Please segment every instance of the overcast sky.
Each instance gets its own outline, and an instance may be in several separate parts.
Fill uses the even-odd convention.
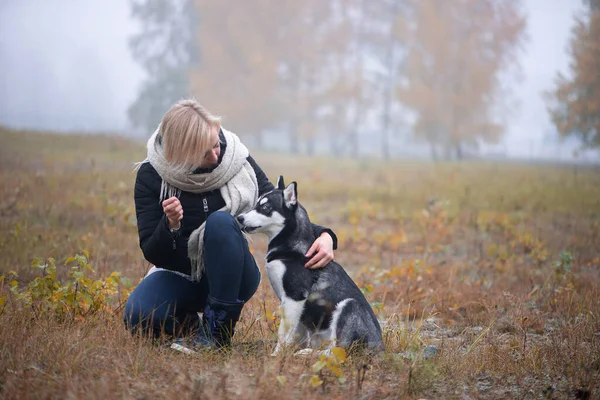
[[[132,59],[127,46],[127,39],[138,27],[130,20],[128,0],[0,0],[0,123],[11,126],[55,130],[115,131],[125,133],[130,130],[125,111],[135,97],[143,72]],[[521,56],[521,81],[512,85],[512,99],[516,102],[515,113],[508,121],[505,143],[509,154],[525,155],[548,148],[547,139],[554,132],[541,93],[552,87],[557,71],[568,72],[567,46],[574,15],[582,10],[581,0],[524,0],[528,21],[527,32],[528,38]]]

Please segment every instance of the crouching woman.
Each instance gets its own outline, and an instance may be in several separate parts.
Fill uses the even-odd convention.
[[[150,138],[147,145],[147,159],[140,163],[135,184],[134,196],[140,246],[146,260],[153,265],[149,273],[132,292],[125,307],[125,325],[133,332],[142,331],[157,337],[165,335],[175,338],[192,333],[192,346],[196,349],[229,346],[243,307],[256,291],[260,282],[260,270],[234,217],[254,206],[259,196],[272,190],[273,186],[236,135],[222,128],[219,120],[194,100],[184,100],[174,105],[164,116],[157,130]],[[314,230],[317,238],[308,253],[307,268],[320,268],[332,260],[337,239],[331,230],[315,225]]]

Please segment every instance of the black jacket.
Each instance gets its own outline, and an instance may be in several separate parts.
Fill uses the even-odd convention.
[[[221,209],[225,204],[219,190],[197,194],[183,191],[179,198],[184,212],[179,231],[171,234],[166,216],[163,211],[159,198],[161,185],[161,179],[158,173],[149,162],[145,162],[139,168],[135,184],[134,195],[140,246],[146,260],[158,267],[181,272],[187,274],[191,274],[191,265],[188,256],[188,239],[191,233],[201,225],[212,212]],[[265,174],[250,155],[248,159],[256,174],[260,195],[271,191],[274,187],[268,180]],[[313,229],[317,237],[324,232],[329,233],[333,239],[334,249],[337,248],[337,239],[334,233],[329,229],[313,224]],[[223,143],[221,150],[221,159],[227,145]],[[208,212],[204,211],[204,198],[208,206]],[[209,172],[205,170],[197,170],[198,173]]]

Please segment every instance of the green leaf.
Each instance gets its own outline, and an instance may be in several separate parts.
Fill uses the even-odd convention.
[[[325,361],[319,360],[321,361],[317,361],[314,365],[313,363],[312,369],[313,373],[317,373],[327,365],[326,361]]]
[[[72,271],[72,276],[75,280],[79,280],[83,278],[84,274],[82,271]]]

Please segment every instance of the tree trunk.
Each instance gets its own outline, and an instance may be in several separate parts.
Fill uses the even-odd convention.
[[[382,130],[381,134],[382,140],[382,155],[384,160],[390,160],[391,156],[390,145],[390,134],[389,130],[391,118],[392,91],[393,83],[393,73],[390,68],[390,77],[388,83],[384,89],[383,98],[382,125]]]
[[[456,159],[460,161],[464,159],[463,158],[464,156],[462,147],[460,143],[457,143],[455,146],[455,153]]]
[[[433,141],[429,141],[431,156],[432,160],[435,162],[439,161],[439,158],[435,144]]]
[[[445,143],[443,149],[444,154],[444,158],[447,162],[448,161],[452,160],[453,152],[454,149],[452,147],[450,143]]]
[[[363,78],[363,69],[362,50],[364,47],[364,24],[361,19],[357,26],[355,37],[357,51],[355,53],[355,60],[354,62],[357,67],[355,71],[355,80],[352,84],[357,85],[357,93],[354,100],[355,110],[350,129],[349,140],[350,157],[358,157],[358,133],[364,111],[364,92],[362,86],[357,82],[362,82]],[[360,14],[364,15],[365,4],[366,0],[362,0],[359,4],[360,10]]]
[[[308,156],[314,156],[315,152],[316,143],[317,139],[316,137],[311,137],[313,138],[308,138],[306,144],[306,152]]]
[[[255,140],[256,148],[261,149],[259,150],[264,150],[264,139],[263,135],[261,131],[257,131],[255,135]]]
[[[330,138],[330,150],[333,156],[336,157],[340,155],[340,151],[341,151],[339,144],[338,138],[336,134],[332,134]]]
[[[388,129],[385,125],[382,134],[382,156],[385,161],[389,161],[391,159],[390,144],[390,140],[389,136]]]
[[[297,125],[298,124],[294,123],[289,132],[290,132],[290,152],[295,155],[299,154],[300,147],[299,144],[299,140],[297,130]]]
[[[393,91],[396,86],[395,78],[396,76],[396,53],[395,51],[396,41],[392,39],[386,44],[385,63],[388,73],[387,79],[384,79],[384,83],[383,96],[382,100],[383,104],[382,119],[382,142],[382,153],[383,159],[387,161],[391,159],[391,139],[390,135],[391,115],[391,111],[393,100]],[[399,9],[398,2],[393,1],[391,5],[391,13],[393,20],[391,27],[392,31],[395,29],[398,22]]]

